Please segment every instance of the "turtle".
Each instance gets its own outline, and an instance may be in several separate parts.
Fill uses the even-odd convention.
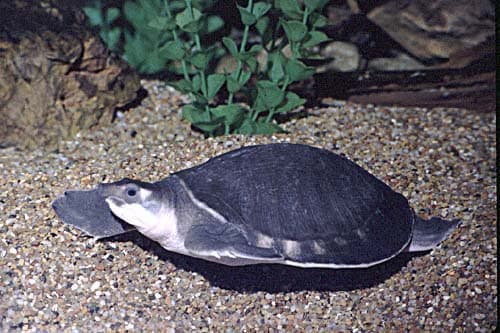
[[[69,191],[54,201],[53,207],[62,220],[97,238],[104,238],[135,230],[158,243],[166,250],[230,266],[258,264],[282,264],[305,268],[361,268],[373,266],[389,260],[404,252],[430,251],[448,237],[460,223],[458,219],[450,220],[434,217],[427,220],[418,216],[403,195],[392,190],[389,186],[349,159],[322,148],[290,143],[269,144],[246,146],[217,156],[200,165],[173,173],[164,179],[153,183],[125,178],[116,182],[99,184],[95,189],[83,191]]]

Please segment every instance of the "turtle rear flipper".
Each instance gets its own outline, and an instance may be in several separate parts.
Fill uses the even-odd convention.
[[[456,219],[452,220],[445,220],[438,217],[433,217],[428,220],[423,219],[415,215],[415,223],[411,242],[407,251],[412,252],[427,251],[432,249],[448,237],[460,223],[460,220]]]

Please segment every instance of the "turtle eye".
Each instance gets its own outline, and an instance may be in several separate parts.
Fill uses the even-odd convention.
[[[129,197],[133,197],[136,196],[137,192],[137,190],[133,188],[131,188],[127,189],[127,192],[126,192]]]

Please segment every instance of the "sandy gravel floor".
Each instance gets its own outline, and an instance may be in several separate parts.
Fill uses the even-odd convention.
[[[109,127],[82,133],[73,141],[63,143],[59,152],[0,150],[0,331],[68,332],[143,331],[170,332],[292,332],[342,331],[347,332],[491,332],[497,324],[496,151],[494,114],[477,114],[465,110],[364,107],[337,102],[309,111],[309,117],[291,120],[283,125],[290,133],[266,137],[222,137],[205,140],[180,119],[179,108],[186,98],[149,81],[150,96],[138,107],[123,114]],[[284,141],[310,144],[344,154],[405,195],[420,215],[462,219],[462,226],[436,250],[420,256],[404,256],[370,269],[352,270],[300,269],[276,265],[265,265],[231,268],[171,253],[135,233],[104,241],[96,241],[63,224],[51,208],[51,202],[66,189],[91,188],[100,182],[118,180],[127,176],[154,182],[175,171],[198,164],[217,154],[246,145]]]

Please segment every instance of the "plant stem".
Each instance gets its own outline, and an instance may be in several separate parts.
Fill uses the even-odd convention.
[[[232,93],[229,93],[228,100],[228,105],[232,105],[233,100],[234,96],[234,93],[230,92]]]
[[[202,92],[204,97],[208,100],[208,94],[206,78],[204,71],[200,70],[199,69],[201,81],[202,87]]]
[[[290,79],[288,75],[287,76],[286,74],[285,79],[281,88],[282,91],[285,91],[289,84],[289,81]]]
[[[266,118],[266,122],[271,122],[272,119],[275,113],[276,108],[271,108],[273,109],[270,109],[268,114]],[[286,75],[283,83],[280,89],[283,91],[285,91],[287,88],[289,84],[289,77],[290,76]]]
[[[306,6],[304,10],[304,12],[302,22],[305,25],[307,25],[307,21],[309,14],[309,10],[307,6]]]
[[[273,109],[269,110],[269,112],[266,118],[266,122],[268,123],[271,122],[273,115],[274,117],[275,108],[271,108]]]
[[[300,52],[302,42],[298,41],[298,42],[289,44],[291,45],[292,53],[292,57],[296,59],[301,57]],[[303,25],[307,25],[307,22],[309,14],[309,10],[307,6],[306,6],[304,10],[302,21]]]
[[[190,81],[190,78],[187,69],[187,65],[185,60],[183,58],[181,61],[181,65],[184,78],[186,81]],[[165,10],[168,18],[171,19],[172,19],[172,14],[169,5],[168,0],[165,0]],[[179,38],[176,30],[174,29],[172,32],[174,40],[177,42],[179,41]]]
[[[240,53],[245,52],[246,45],[248,38],[249,30],[250,26],[245,24],[242,40],[240,47]],[[240,78],[242,67],[242,61],[238,59],[236,71],[236,80],[238,83]],[[251,12],[252,10],[253,4],[253,0],[249,0],[246,9]],[[234,95],[234,93],[230,93],[228,97],[228,105],[231,105],[233,101]]]
[[[206,76],[204,70],[197,69],[200,75],[202,88],[201,86],[201,88],[203,96],[207,99],[208,99],[208,95],[207,84]],[[198,51],[202,51],[201,43],[199,34],[196,32],[192,34],[194,38],[195,42],[196,48]],[[188,10],[190,14],[192,19],[194,19],[194,13],[191,0],[185,0],[185,3]],[[209,114],[211,120],[211,116],[210,112],[209,107],[207,104],[205,107],[205,111]]]
[[[240,47],[240,53],[245,51],[245,49],[248,37],[249,27],[248,25],[245,25],[244,31],[241,44]]]
[[[201,51],[202,50],[201,45],[200,38],[198,33],[194,33],[194,37],[196,46],[197,49]]]
[[[256,112],[252,114],[252,113],[250,110],[251,114],[251,119],[254,121],[256,121],[258,117],[259,113],[260,112]]]
[[[194,18],[194,14],[192,8],[192,1],[190,0],[185,0],[186,6],[189,11],[191,15],[191,18]]]

